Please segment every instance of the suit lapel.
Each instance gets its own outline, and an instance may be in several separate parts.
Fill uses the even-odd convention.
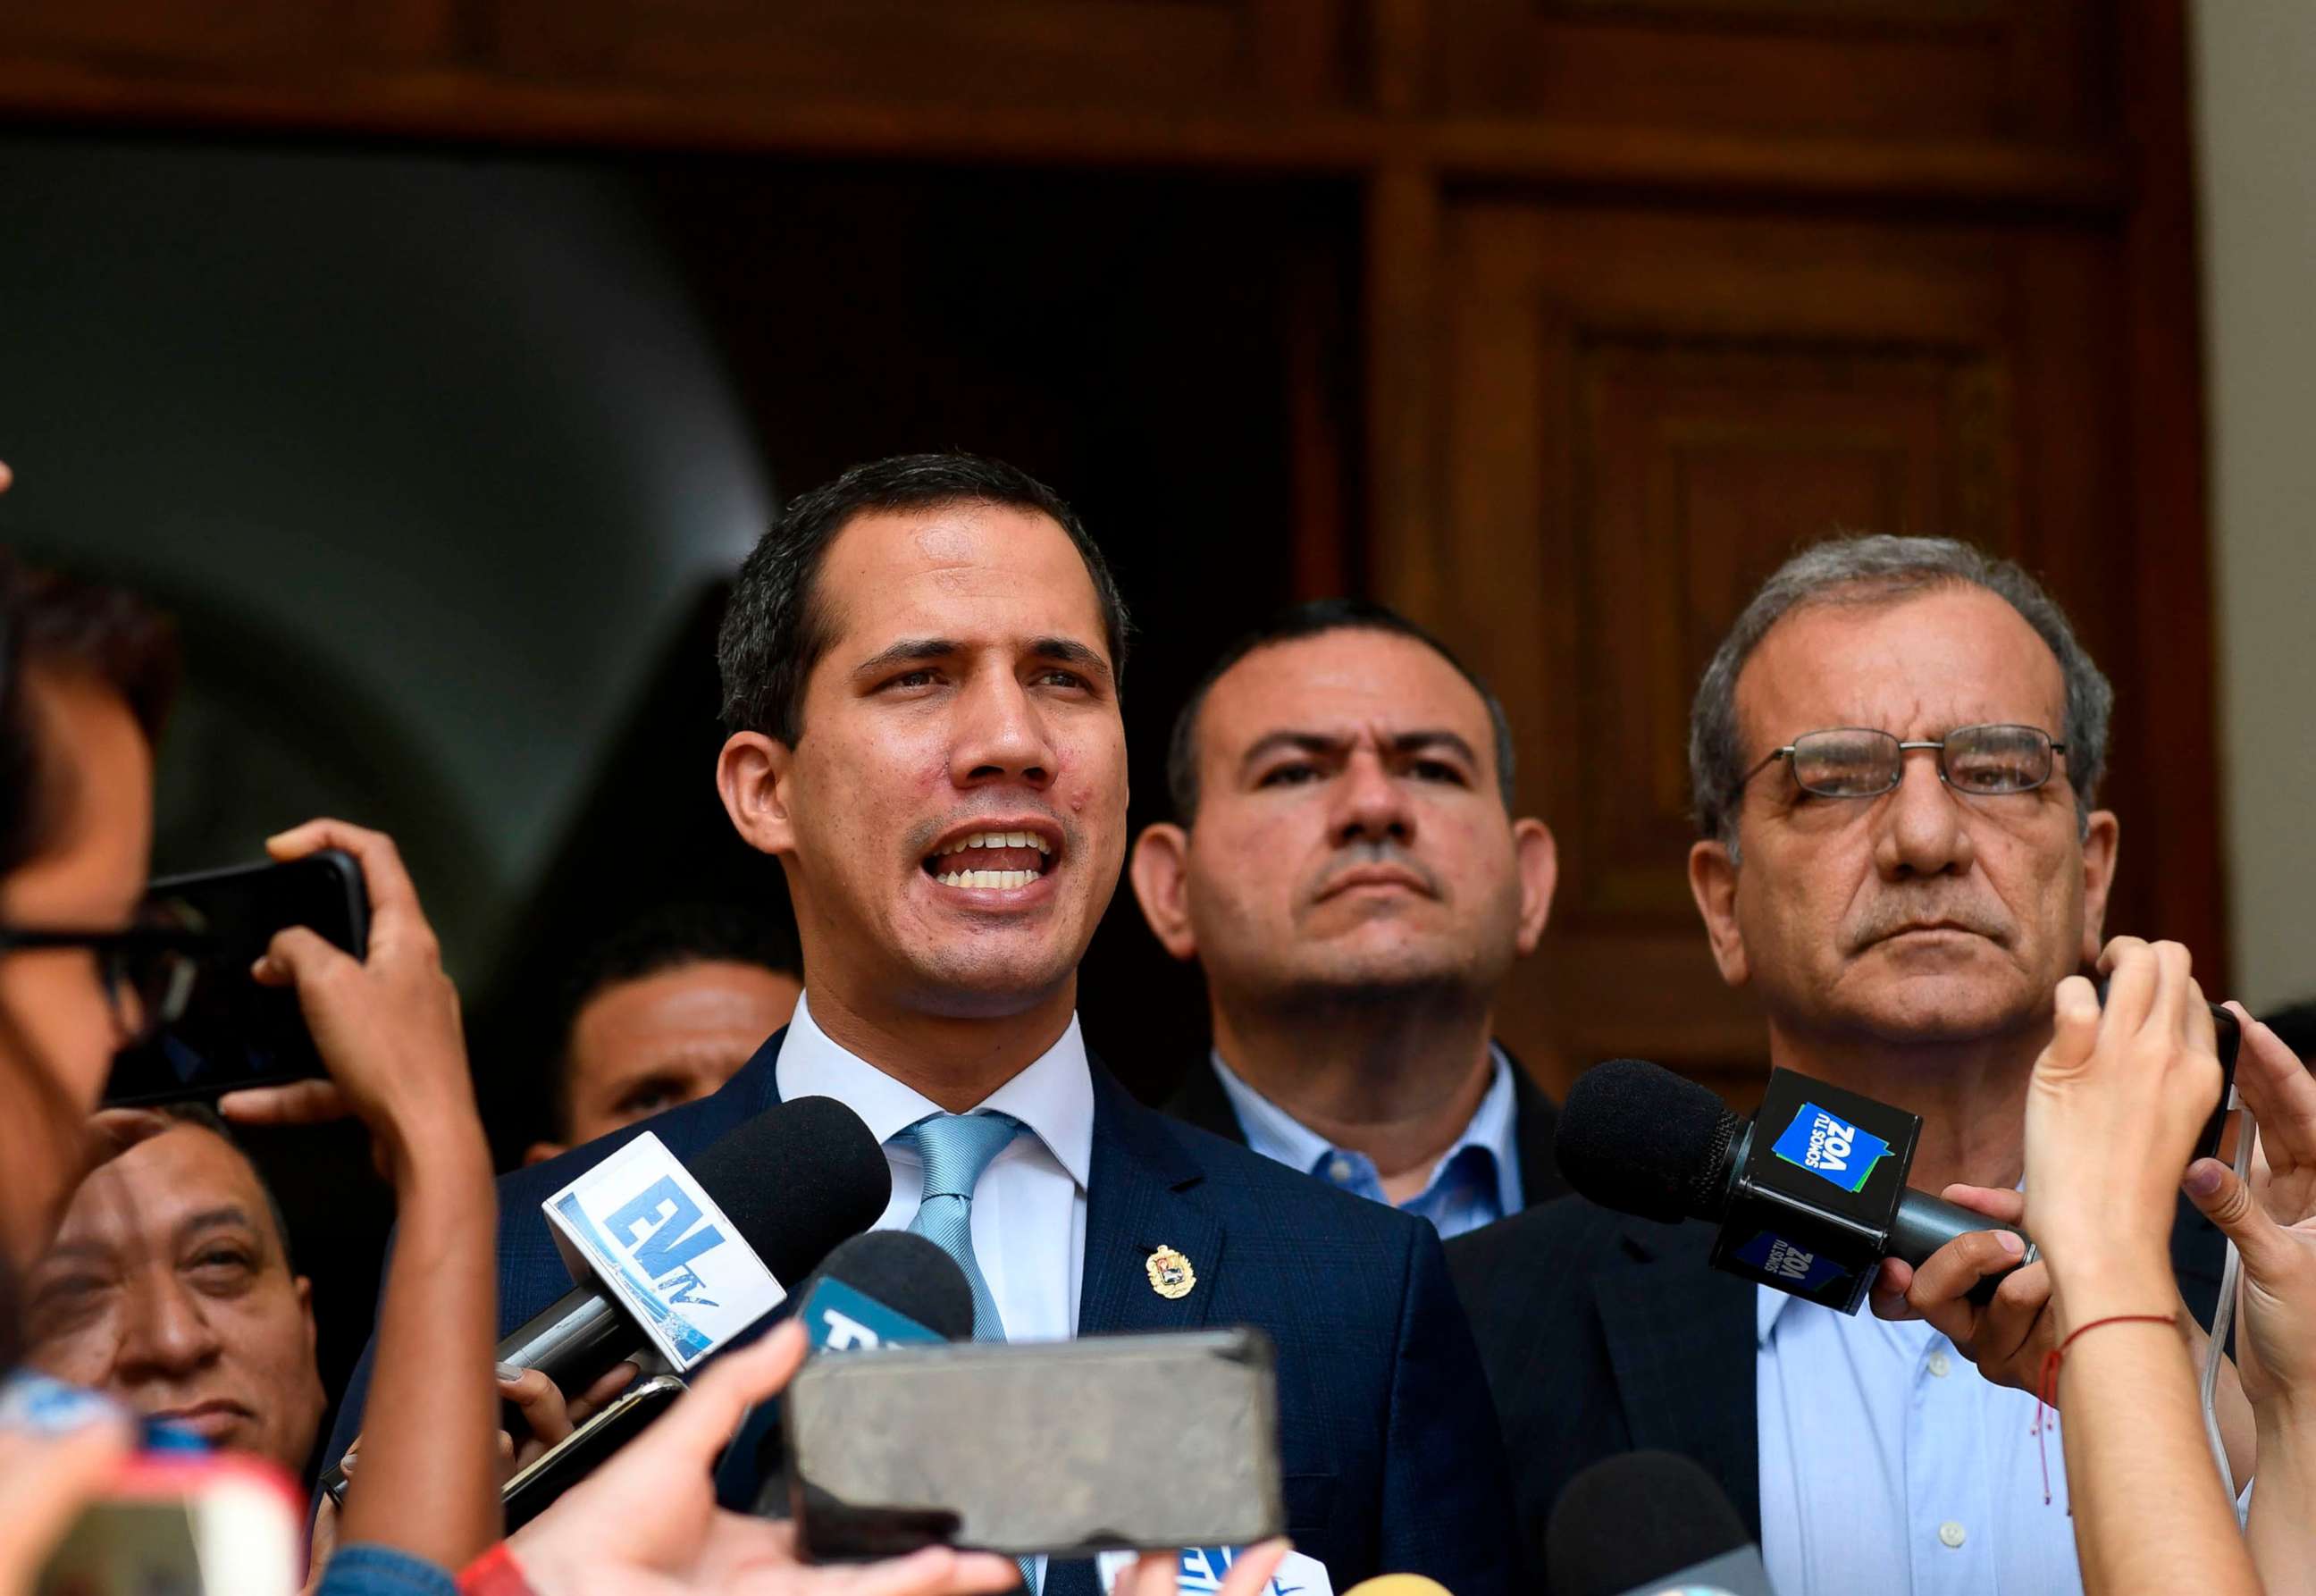
[[[1243,1146],[1246,1144],[1246,1136],[1209,1057],[1202,1054],[1185,1074],[1173,1096],[1163,1105],[1163,1111],[1180,1120]]]
[[[1497,1043],[1512,1073],[1515,1119],[1514,1143],[1519,1159],[1524,1207],[1533,1207],[1564,1194],[1570,1190],[1559,1175],[1554,1142],[1556,1131],[1556,1111],[1519,1061],[1501,1042]]]
[[[1162,1117],[1134,1101],[1097,1062],[1091,1064],[1095,1091],[1095,1122],[1078,1325],[1080,1335],[1199,1328],[1204,1325],[1224,1268],[1225,1230],[1206,1210],[1181,1194],[1202,1180],[1202,1172],[1180,1148]],[[1188,1261],[1196,1281],[1186,1294],[1171,1299],[1154,1288],[1149,1271],[1150,1254],[1160,1247],[1171,1248]]]
[[[1594,1284],[1609,1360],[1635,1448],[1676,1451],[1697,1461],[1723,1484],[1758,1541],[1760,1534],[1756,1380],[1755,1288],[1704,1265],[1711,1232],[1698,1224],[1670,1231],[1664,1226],[1637,1224],[1626,1231],[1626,1244],[1638,1260],[1635,1267],[1603,1272]]]
[[[1203,1328],[1221,1278],[1225,1232],[1206,1211],[1181,1195],[1204,1177],[1175,1140],[1164,1117],[1135,1102],[1098,1062],[1090,1058],[1095,1097],[1095,1121],[1077,1332],[1080,1336]],[[1197,1282],[1180,1297],[1168,1298],[1154,1288],[1148,1268],[1150,1253],[1163,1245],[1188,1259]],[[1097,1596],[1093,1563],[1079,1559],[1049,1564],[1042,1596]]]

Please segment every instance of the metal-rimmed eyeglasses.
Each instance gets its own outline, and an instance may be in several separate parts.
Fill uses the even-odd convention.
[[[1955,790],[1978,797],[2030,792],[2046,784],[2055,771],[2055,759],[2067,746],[2037,727],[2015,725],[1980,725],[1957,728],[1937,740],[1902,740],[1889,732],[1868,728],[1844,727],[1808,732],[1770,753],[1744,775],[1741,787],[1777,760],[1786,760],[1800,789],[1818,797],[1868,799],[1893,790],[1902,779],[1904,754],[1911,750],[1936,750],[1940,780]]]
[[[209,941],[197,932],[172,927],[144,926],[102,931],[0,926],[0,953],[56,950],[86,950],[94,956],[100,982],[112,1011],[123,1048],[144,1042],[183,1014],[192,994],[200,965],[199,955]]]

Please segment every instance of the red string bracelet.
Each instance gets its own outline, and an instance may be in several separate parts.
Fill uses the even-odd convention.
[[[456,1582],[460,1596],[536,1596],[503,1540],[494,1545],[460,1573]]]
[[[2034,1431],[2037,1438],[2045,1506],[2052,1502],[2047,1458],[2045,1413],[2056,1413],[2056,1386],[2061,1362],[2066,1351],[2078,1338],[2091,1330],[2116,1323],[2158,1323],[2177,1327],[2176,1315],[2124,1314],[2101,1317],[2077,1327],[2046,1355],[2042,1369]]]

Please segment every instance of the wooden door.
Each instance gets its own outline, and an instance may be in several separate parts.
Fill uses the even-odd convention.
[[[1552,932],[1508,993],[1501,1028],[1555,1090],[1599,1057],[1633,1053],[1685,1068],[1740,1099],[1756,1090],[1764,1051],[1759,1013],[1718,980],[1686,883],[1688,706],[1705,662],[1755,585],[1797,547],[1839,530],[1953,534],[2017,557],[2044,577],[2117,682],[2127,711],[2150,662],[2133,648],[2120,379],[2117,247],[2098,229],[1481,201],[1449,208],[1441,259],[1443,477],[1429,530],[1376,552],[1384,593],[1443,627],[1502,693],[1521,753],[1521,801],[1554,825],[1563,871]],[[2162,849],[2132,824],[2151,791],[2152,728],[2123,714],[2107,800],[2124,812],[2124,874],[2114,923],[2138,929],[2152,913]]]

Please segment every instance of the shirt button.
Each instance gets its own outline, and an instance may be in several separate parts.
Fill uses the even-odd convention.
[[[1349,1159],[1339,1155],[1332,1158],[1327,1166],[1330,1178],[1339,1183],[1347,1183],[1353,1178],[1354,1169]]]
[[[1943,1350],[1931,1352],[1927,1361],[1928,1371],[1935,1378],[1946,1378],[1951,1372],[1952,1361]]]
[[[1948,1520],[1941,1524],[1937,1531],[1939,1541],[1948,1548],[1960,1548],[1964,1544],[1967,1536],[1964,1528],[1959,1521]]]

